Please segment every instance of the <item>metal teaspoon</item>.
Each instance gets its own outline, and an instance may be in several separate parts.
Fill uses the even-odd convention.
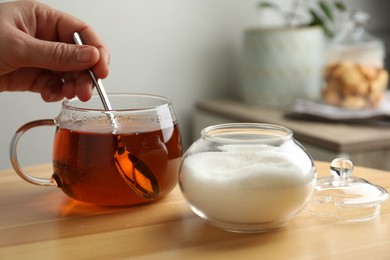
[[[113,113],[109,112],[113,110],[102,82],[99,78],[97,78],[92,69],[88,69],[88,73],[94,84],[97,90],[111,124],[116,129],[112,132],[117,135],[117,140],[116,151],[114,157],[115,165],[117,169],[126,182],[134,192],[140,196],[151,200],[156,199],[159,195],[159,187],[158,180],[148,166],[141,160],[129,152],[123,143],[121,137],[117,132],[118,128],[118,122]],[[79,45],[83,45],[83,42],[79,34],[76,31],[73,36],[74,42]]]

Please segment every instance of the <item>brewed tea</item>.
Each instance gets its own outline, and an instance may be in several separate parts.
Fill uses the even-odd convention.
[[[66,129],[57,129],[54,140],[53,157],[54,172],[53,177],[66,194],[78,200],[91,203],[105,205],[127,205],[136,204],[148,201],[148,199],[139,195],[132,189],[118,170],[114,162],[118,159],[118,139],[125,150],[127,158],[133,159],[132,163],[137,163],[136,160],[140,160],[150,169],[158,184],[159,198],[170,192],[176,184],[182,149],[178,127],[175,123],[171,129],[160,129],[147,132],[125,133],[118,134],[110,133],[97,133],[77,131]]]

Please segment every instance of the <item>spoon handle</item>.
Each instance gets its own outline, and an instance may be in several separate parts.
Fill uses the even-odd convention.
[[[96,87],[102,102],[105,109],[106,110],[112,110],[112,107],[110,103],[104,87],[102,81],[96,77],[97,76],[93,73],[92,69],[88,69],[88,72],[93,82]],[[79,45],[83,45],[83,42],[80,36],[77,32],[74,32],[73,37],[75,43]]]

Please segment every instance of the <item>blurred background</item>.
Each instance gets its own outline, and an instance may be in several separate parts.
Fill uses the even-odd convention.
[[[259,1],[251,0],[141,0],[117,0],[113,1],[103,0],[44,0],[43,2],[80,18],[94,27],[104,40],[111,51],[110,75],[104,82],[107,92],[126,92],[149,93],[166,96],[172,101],[180,126],[185,149],[193,142],[192,123],[194,105],[197,100],[221,97],[237,97],[237,87],[240,83],[240,69],[243,29],[256,25],[276,25],[281,22],[278,16],[269,14],[260,14],[256,6]],[[0,169],[11,168],[8,153],[9,142],[17,128],[28,121],[55,117],[60,111],[61,103],[44,103],[38,94],[2,92],[0,96],[0,106],[2,111],[0,115]],[[20,145],[22,165],[27,165],[51,162],[51,147],[54,128],[39,128],[27,134],[21,141]],[[351,0],[345,1],[350,8],[366,12],[372,17],[367,27],[371,33],[385,40],[388,51],[390,17],[387,13],[390,2],[383,0]],[[291,0],[280,0],[275,3],[286,4]]]

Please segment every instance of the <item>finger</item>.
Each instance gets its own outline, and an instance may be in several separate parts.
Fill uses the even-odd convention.
[[[40,92],[42,99],[47,102],[53,102],[61,100],[64,96],[62,93],[62,89],[63,83],[61,79],[57,76],[51,73],[46,73],[41,76],[40,77],[32,87],[32,91]]]
[[[66,72],[67,71],[81,71],[92,67],[97,64],[100,58],[100,54],[98,49],[94,47],[85,45],[86,46],[79,46],[72,44],[68,44],[60,42],[53,42],[40,40],[26,35],[26,49],[24,52],[20,52],[23,57],[19,57],[23,63],[20,67],[34,67]]]
[[[66,98],[70,99],[75,97],[76,95],[76,81],[80,76],[83,73],[85,73],[85,71],[79,71],[81,72],[76,72],[64,73],[63,76],[64,83],[63,90],[63,94],[64,94]]]
[[[99,78],[103,79],[107,77],[109,73],[110,54],[107,47],[105,46],[103,42],[95,31],[91,28],[88,27],[83,30],[79,32],[80,35],[84,42],[84,44],[95,46],[97,47],[100,55],[99,56],[100,58],[98,62],[93,66],[93,70],[96,76]]]
[[[64,96],[69,99],[74,97],[76,96],[82,101],[88,101],[92,95],[93,93],[93,84],[90,78],[90,77],[86,71],[82,71],[84,72],[74,73],[67,73],[64,77],[64,85],[62,89]]]
[[[84,72],[86,73],[81,73],[76,80],[75,85],[75,92],[78,98],[82,101],[88,101],[91,97],[93,93],[93,84],[88,74],[89,73]]]
[[[75,85],[75,80],[72,78],[68,78],[70,79],[65,80],[65,82],[63,86],[62,91],[65,97],[68,99],[74,98],[76,96]]]
[[[84,44],[96,47],[100,55],[98,63],[93,65],[93,69],[97,77],[104,78],[108,76],[108,67],[110,59],[110,55],[109,50],[95,30],[79,19],[66,13],[55,10],[44,5],[39,5],[37,8],[36,15],[40,17],[39,21],[42,21],[42,24],[38,24],[38,28],[37,35],[42,39],[49,41],[59,41],[69,43],[73,43],[73,36],[74,32],[78,32],[83,40]],[[51,29],[48,29],[48,24],[53,25]]]
[[[63,99],[64,95],[62,93],[63,80],[56,74],[48,71],[42,71],[35,79],[32,83],[26,90],[33,92],[41,93],[41,96],[44,101],[49,102],[59,101],[59,100]]]
[[[44,101],[49,102],[54,102],[62,100],[64,97],[63,93],[62,92],[62,84],[56,81],[51,81],[46,84],[43,87],[41,91],[41,96]]]
[[[109,66],[108,66],[110,63],[110,55],[106,50],[108,49],[102,48],[99,49],[100,54],[100,58],[98,62],[93,68],[93,70],[96,76],[99,78],[103,79],[107,77],[109,73]]]
[[[56,96],[63,84],[61,77],[55,73],[39,69],[29,68],[24,68],[0,77],[0,89],[2,89],[2,85],[4,85],[4,90],[11,91],[29,91],[39,93],[43,92],[43,89],[53,87],[53,94],[55,94]],[[44,90],[48,92],[44,94],[45,99],[48,100],[50,99],[48,90]]]

